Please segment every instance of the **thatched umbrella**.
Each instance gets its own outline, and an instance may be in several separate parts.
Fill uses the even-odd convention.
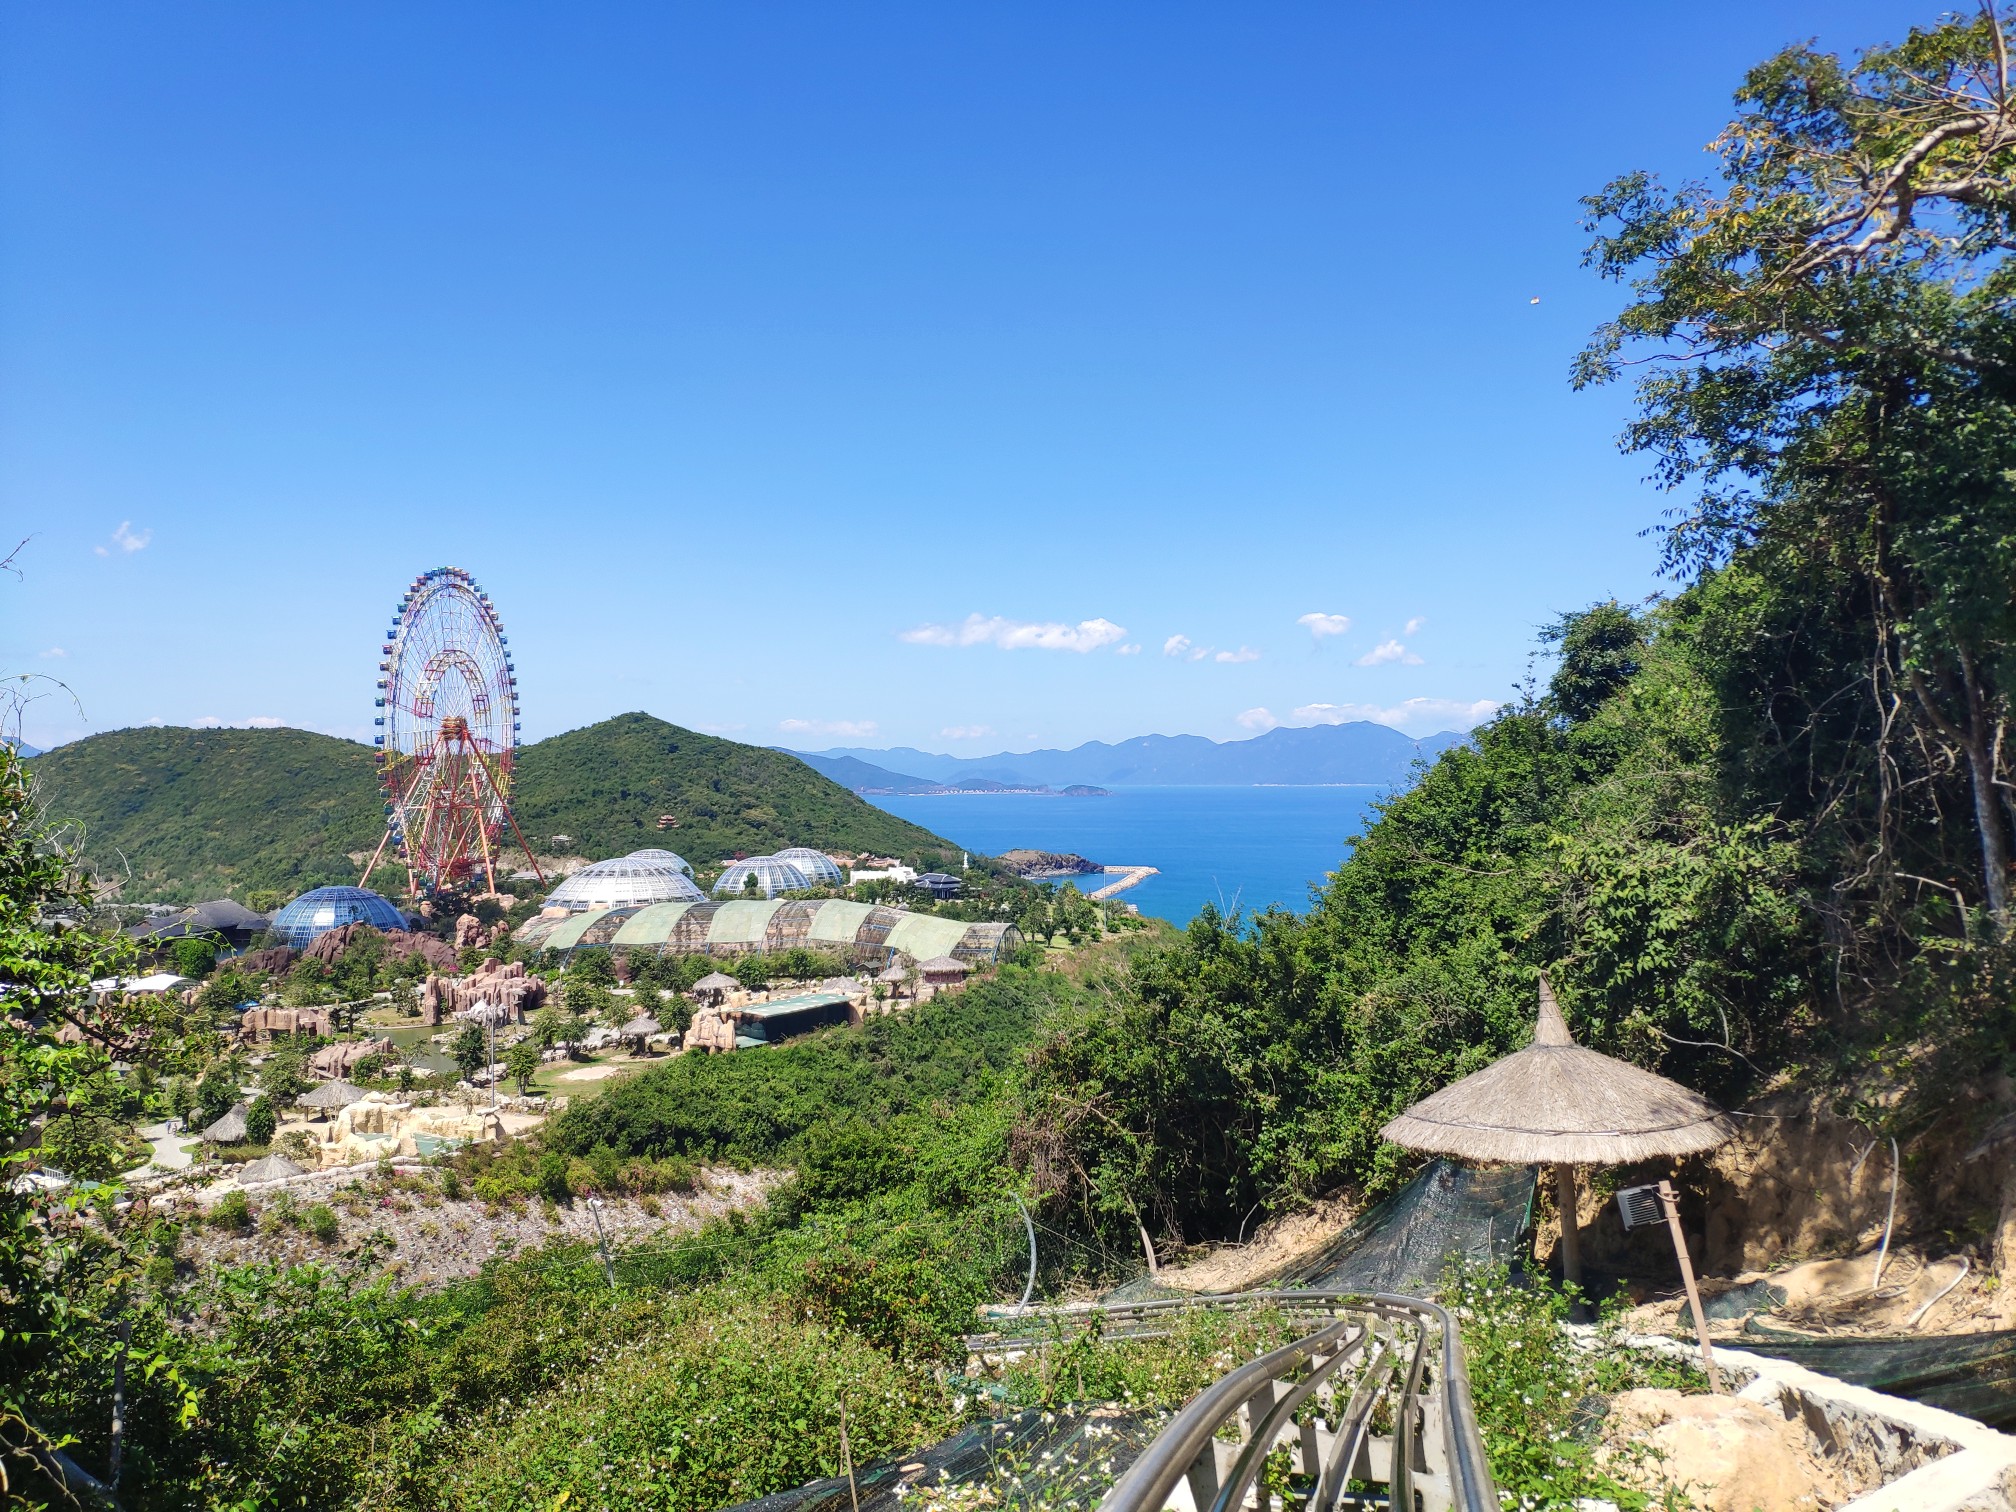
[[[274,1180],[304,1174],[304,1168],[283,1156],[274,1153],[240,1167],[237,1178],[241,1184]]]
[[[716,1006],[726,994],[739,988],[740,983],[734,978],[717,971],[698,980],[690,990],[696,998],[710,999],[709,1006]]]
[[[650,1037],[663,1032],[663,1027],[657,1019],[647,1013],[636,1017],[625,1023],[619,1032],[620,1036],[625,1040],[633,1039],[637,1041],[641,1052]]]
[[[892,997],[900,996],[902,989],[909,983],[909,972],[898,960],[892,959],[888,966],[875,979],[876,983],[890,987]]]
[[[247,1117],[248,1105],[241,1101],[235,1104],[219,1119],[201,1132],[200,1138],[203,1142],[220,1144],[241,1143],[248,1137]]]
[[[1544,973],[1540,979],[1538,1019],[1532,1044],[1420,1101],[1382,1128],[1383,1137],[1406,1148],[1479,1162],[1552,1165],[1561,1216],[1564,1280],[1579,1283],[1581,1271],[1576,1220],[1575,1164],[1620,1165],[1656,1157],[1694,1154],[1716,1148],[1734,1136],[1734,1123],[1708,1100],[1668,1079],[1574,1044]]]
[[[345,1080],[339,1078],[324,1083],[296,1098],[296,1105],[302,1108],[331,1113],[362,1099],[366,1094],[364,1090]]]

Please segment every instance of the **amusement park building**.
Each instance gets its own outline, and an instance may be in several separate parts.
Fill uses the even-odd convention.
[[[672,954],[741,955],[806,947],[841,954],[851,967],[883,964],[899,953],[918,961],[946,955],[975,965],[994,962],[1023,943],[1018,929],[1006,923],[975,923],[846,900],[677,902],[532,918],[514,936],[528,946],[560,950],[601,947]]]
[[[597,862],[578,870],[564,880],[546,897],[544,907],[581,911],[667,902],[698,902],[705,896],[690,878],[690,869],[682,859],[668,851],[650,850]]]
[[[409,921],[391,902],[375,891],[353,886],[325,886],[301,894],[274,914],[270,931],[284,943],[296,949],[303,948],[318,935],[349,923],[366,923],[382,930],[406,930]]]
[[[712,888],[716,898],[739,898],[752,891],[766,900],[783,893],[808,889],[814,884],[806,871],[791,861],[778,856],[757,856],[734,862],[725,869]]]
[[[806,875],[812,885],[840,887],[846,885],[846,880],[838,864],[827,853],[807,847],[792,847],[774,852],[773,859],[793,864]]]

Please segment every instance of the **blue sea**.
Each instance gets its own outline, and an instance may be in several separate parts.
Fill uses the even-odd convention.
[[[996,854],[1015,848],[1077,853],[1102,864],[1156,866],[1161,873],[1118,895],[1148,913],[1185,925],[1207,902],[1252,912],[1276,904],[1302,912],[1308,905],[1310,891],[1349,854],[1348,837],[1361,832],[1370,805],[1389,789],[1375,786],[1172,786],[1114,788],[1109,798],[1069,798],[1006,794],[871,797],[868,801],[979,853]],[[1088,891],[1112,879],[1085,878]]]

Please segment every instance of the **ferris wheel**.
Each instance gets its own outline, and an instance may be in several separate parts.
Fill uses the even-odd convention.
[[[416,577],[399,604],[383,645],[377,687],[377,760],[385,802],[386,830],[362,880],[366,882],[388,848],[395,850],[407,869],[409,888],[417,896],[462,889],[479,877],[496,890],[496,863],[507,828],[540,875],[510,813],[509,794],[519,726],[516,678],[503,626],[487,594],[463,569],[443,566]]]

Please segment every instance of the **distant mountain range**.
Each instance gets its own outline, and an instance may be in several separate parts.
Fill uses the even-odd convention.
[[[851,789],[920,794],[987,781],[1022,788],[1076,785],[1389,785],[1407,781],[1417,760],[1430,760],[1468,737],[1447,731],[1417,740],[1381,724],[1357,722],[1306,728],[1278,728],[1251,739],[1219,742],[1198,736],[1147,735],[1118,743],[1090,742],[1074,748],[962,758],[903,747],[887,749],[845,748],[793,753],[831,779]]]

